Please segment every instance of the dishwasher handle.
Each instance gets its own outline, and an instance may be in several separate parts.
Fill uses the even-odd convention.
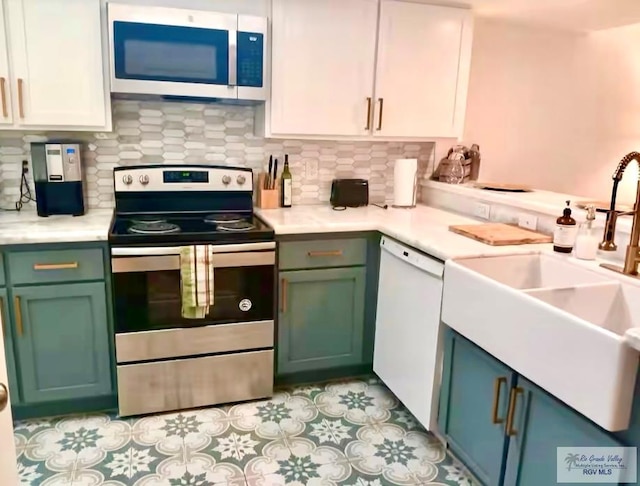
[[[444,272],[444,263],[436,259],[422,253],[412,248],[403,245],[383,235],[380,244],[381,250],[386,252],[407,263],[412,265],[429,274],[441,280]]]

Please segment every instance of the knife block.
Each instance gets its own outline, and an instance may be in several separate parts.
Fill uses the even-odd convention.
[[[260,173],[258,177],[258,182],[256,198],[256,206],[262,209],[275,209],[280,207],[280,178],[277,178],[275,182],[275,189],[264,189],[264,183],[267,178],[267,173]]]

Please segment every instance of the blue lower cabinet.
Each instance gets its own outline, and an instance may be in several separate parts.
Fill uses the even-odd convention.
[[[509,437],[509,445],[506,465],[505,486],[529,486],[554,485],[557,481],[557,447],[618,447],[623,446],[611,436],[596,425],[524,378],[518,377],[517,385],[513,390],[513,419],[508,431]]]
[[[444,434],[451,450],[485,486],[551,486],[557,484],[557,447],[620,447],[624,445],[612,435],[520,375],[451,329],[445,328],[444,362],[438,422],[440,431]]]
[[[448,331],[445,340],[445,367],[443,375],[443,391],[441,399],[439,421],[440,430],[444,433],[451,450],[484,484],[494,486],[500,484],[502,479],[504,456],[506,452],[507,442],[505,434],[505,424],[508,405],[508,397],[514,374],[512,370],[458,334]]]
[[[282,374],[323,370],[361,364],[365,358],[363,354],[363,340],[365,285],[365,267],[350,267],[348,268],[337,268],[280,272],[278,336],[277,361],[277,373]]]
[[[16,358],[20,376],[22,401],[30,404],[107,395],[112,393],[108,323],[105,282],[95,282],[13,288],[13,308],[14,340],[16,344]]]
[[[4,342],[5,355],[8,374],[8,386],[11,397],[11,403],[15,404],[19,403],[20,399],[18,391],[18,382],[15,367],[14,351],[13,347],[11,322],[10,317],[6,289],[0,289],[0,318],[2,321],[2,327]]]

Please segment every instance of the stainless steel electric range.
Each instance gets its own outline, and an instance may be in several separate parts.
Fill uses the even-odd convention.
[[[251,169],[217,166],[160,165],[114,168],[115,214],[109,234],[112,271],[119,406],[120,416],[136,415],[254,399],[271,396],[273,391],[275,242],[273,230],[252,213],[253,177]],[[185,319],[181,315],[180,247],[196,244],[213,244],[211,259],[214,266],[214,304],[204,319]]]

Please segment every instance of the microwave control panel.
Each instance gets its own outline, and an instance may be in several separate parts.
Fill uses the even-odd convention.
[[[263,88],[263,79],[264,75],[263,71],[264,61],[264,35],[260,33],[242,32],[237,32],[237,68],[238,86]]]

